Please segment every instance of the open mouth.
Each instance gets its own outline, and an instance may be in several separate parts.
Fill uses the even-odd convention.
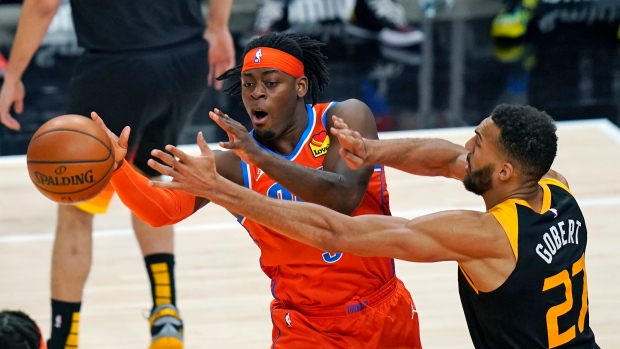
[[[265,111],[260,109],[253,109],[252,112],[252,121],[255,123],[260,123],[266,119],[268,115],[269,114]]]

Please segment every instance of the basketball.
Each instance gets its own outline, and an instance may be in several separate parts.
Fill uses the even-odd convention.
[[[34,134],[27,149],[27,165],[30,178],[38,190],[49,199],[61,204],[74,204],[88,200],[98,195],[107,185],[113,173],[114,157],[111,143],[106,133],[92,119],[78,115],[63,115],[54,118],[43,124]]]

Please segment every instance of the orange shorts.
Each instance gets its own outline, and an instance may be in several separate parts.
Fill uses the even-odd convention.
[[[272,337],[273,343],[271,348],[320,349],[342,348],[371,349],[383,348],[388,349],[421,349],[418,314],[410,294],[401,281],[395,277],[384,286],[369,296],[353,300],[341,306],[331,307],[307,307],[293,306],[278,300],[271,301],[271,314],[273,326]]]

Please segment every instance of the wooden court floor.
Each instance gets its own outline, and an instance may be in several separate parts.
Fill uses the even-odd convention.
[[[268,348],[271,343],[271,321],[268,307],[271,297],[268,279],[258,267],[259,251],[247,234],[226,211],[215,205],[209,205],[177,226],[176,245],[177,298],[185,324],[186,348]],[[553,168],[565,176],[584,213],[589,232],[589,246],[586,254],[590,305],[590,323],[602,349],[620,348],[620,292],[620,131],[607,120],[559,123],[559,152]],[[84,294],[80,328],[80,348],[97,349],[124,349],[147,348],[149,340],[148,323],[144,316],[151,303],[148,280],[136,241],[131,231],[128,211],[116,197],[107,214],[95,219],[93,266]],[[56,206],[37,192],[28,179],[24,156],[0,158],[0,308],[21,309],[32,315],[47,336],[50,330],[49,274]],[[411,291],[419,311],[422,341],[425,348],[472,348],[458,298],[455,263],[418,264],[397,261],[397,274]],[[483,209],[482,199],[465,191],[460,182],[443,178],[415,177],[389,168],[387,175],[393,215],[411,218],[429,212],[453,208]],[[385,133],[380,137],[441,137],[462,144],[474,133],[472,128]]]

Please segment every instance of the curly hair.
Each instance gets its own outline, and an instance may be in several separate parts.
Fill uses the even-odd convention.
[[[501,104],[494,108],[491,117],[500,130],[499,144],[506,154],[517,162],[523,174],[529,178],[539,180],[551,167],[557,152],[557,145],[556,126],[554,120],[546,113],[530,106]]]
[[[300,60],[304,66],[304,73],[309,81],[309,93],[313,104],[317,104],[318,94],[323,91],[329,85],[329,78],[325,61],[328,58],[321,53],[320,47],[326,45],[323,43],[305,36],[301,36],[293,33],[277,33],[273,32],[266,35],[255,38],[246,45],[242,57],[245,57],[248,51],[258,47],[267,47],[274,48],[287,53]],[[239,95],[241,91],[241,77],[242,63],[221,74],[216,80],[224,80],[234,77],[239,79],[223,91],[232,96]]]
[[[1,312],[0,313],[0,348],[7,349],[39,349],[41,341],[41,334],[35,322],[27,315],[20,311],[12,311],[6,310]]]

